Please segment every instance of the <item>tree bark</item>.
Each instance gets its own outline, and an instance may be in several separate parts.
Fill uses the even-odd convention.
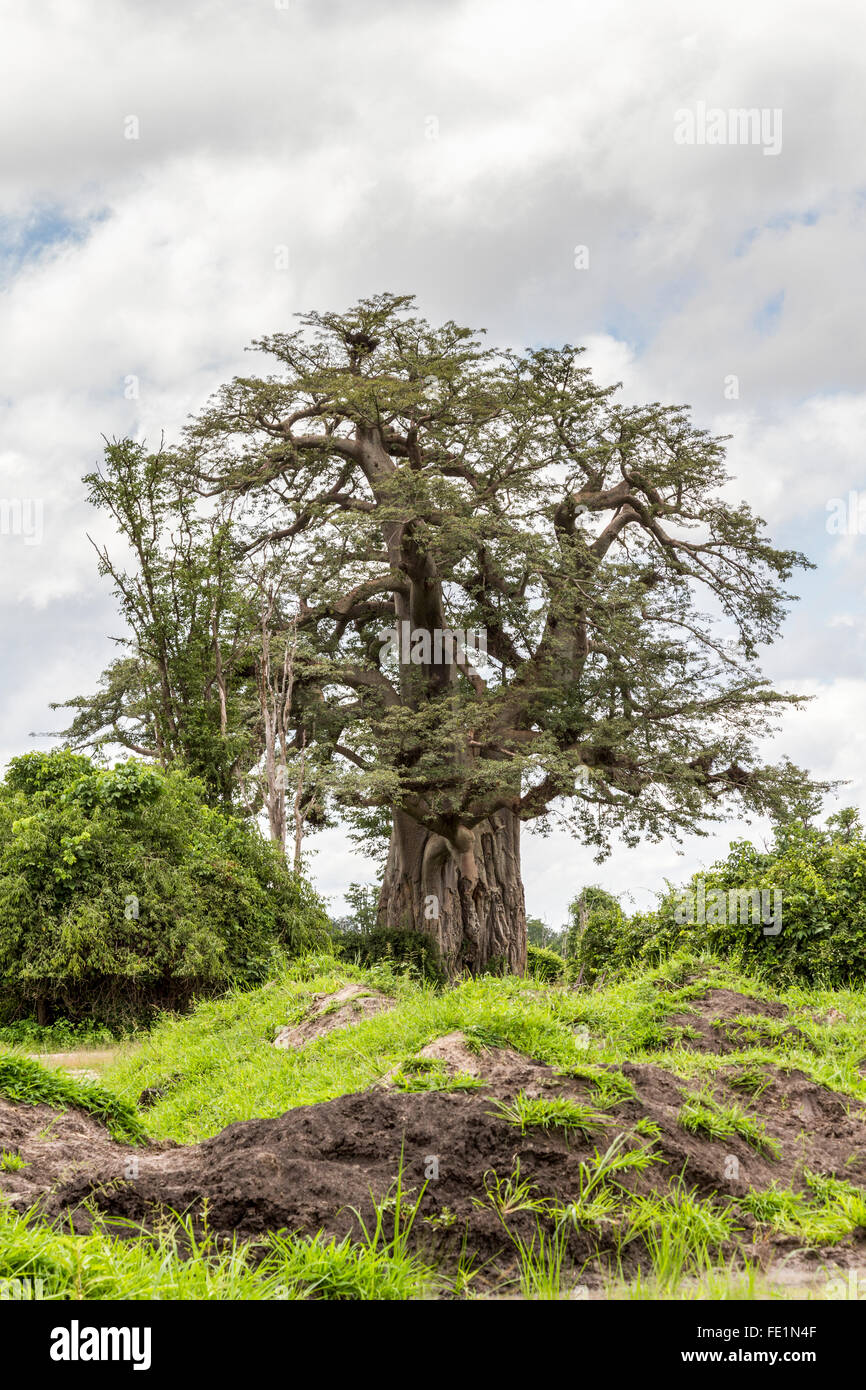
[[[428,830],[401,811],[395,812],[389,854],[377,912],[381,926],[425,932],[435,944],[450,978],[466,970],[473,975],[497,967],[508,973],[525,973],[527,937],[524,894],[520,870],[519,836],[520,822],[511,812],[503,809],[471,830],[461,829],[457,845]]]

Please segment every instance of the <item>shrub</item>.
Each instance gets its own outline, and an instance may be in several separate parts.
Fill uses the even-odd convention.
[[[40,1024],[58,1012],[75,1021],[89,1019],[110,1025],[150,1017],[156,1008],[182,1009],[197,995],[217,992],[233,984],[253,984],[266,978],[275,956],[325,944],[329,930],[326,913],[310,886],[290,872],[282,855],[251,825],[206,806],[200,784],[179,770],[163,772],[132,759],[109,770],[70,752],[31,753],[12,760],[0,792],[0,1008],[7,1021],[36,1011]]]
[[[569,923],[566,940],[567,944],[568,973],[573,979],[579,976],[587,983],[592,984],[603,974],[611,975],[622,969],[640,952],[652,930],[645,913],[628,918],[613,895],[596,886],[589,886],[569,905]]]
[[[745,839],[731,843],[727,858],[694,877],[682,892],[669,885],[656,910],[626,917],[608,894],[589,900],[603,891],[586,889],[587,909],[585,931],[577,931],[579,898],[571,905],[572,925],[569,934],[569,969],[574,974],[582,966],[589,982],[603,970],[610,974],[622,973],[636,961],[647,965],[681,949],[722,955],[780,985],[798,982],[844,988],[866,978],[866,843],[856,812],[847,809],[829,818],[824,829],[794,821],[776,827],[772,846],[762,851]],[[781,908],[781,931],[766,933],[763,928],[777,926],[769,911],[766,923],[741,910],[732,895],[763,893],[769,910],[775,901]],[[703,921],[695,921],[697,901],[704,901]],[[692,920],[685,921],[687,902]]]
[[[681,925],[677,920],[678,896],[670,893],[660,906],[657,934],[667,944],[691,944],[734,957],[747,968],[758,967],[767,978],[782,984],[797,981],[840,987],[863,980],[866,975],[866,845],[857,816],[844,811],[830,818],[824,830],[794,822],[777,828],[771,849],[762,852],[746,840],[732,843],[727,858],[693,880],[689,890],[697,893],[698,877],[702,877],[705,903],[709,904],[712,893],[721,892],[728,906],[721,920]],[[766,892],[769,907],[778,893],[781,931],[765,933],[764,924],[775,928],[776,922],[741,921],[730,905],[730,892]],[[706,905],[706,918],[716,914]]]
[[[447,979],[447,973],[435,941],[428,935],[412,929],[376,927],[366,931],[347,929],[337,930],[333,939],[333,951],[338,957],[358,963],[361,967],[368,967],[383,961],[412,968],[420,978],[442,983]]]
[[[527,948],[527,972],[536,979],[543,982],[559,980],[563,978],[565,970],[565,960],[553,950],[529,944]]]
[[[550,949],[560,955],[564,954],[566,942],[567,929],[557,931],[549,927],[543,920],[529,915],[527,919],[527,935],[528,945]]]

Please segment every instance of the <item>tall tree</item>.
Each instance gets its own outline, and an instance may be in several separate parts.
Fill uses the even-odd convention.
[[[96,546],[100,573],[112,580],[128,633],[116,640],[125,653],[107,668],[96,695],[76,697],[53,706],[77,711],[64,735],[71,748],[118,746],[166,767],[180,761],[202,780],[211,803],[232,810],[244,775],[259,757],[259,707],[251,681],[257,635],[254,585],[242,566],[242,551],[234,537],[230,503],[204,511],[195,493],[178,488],[179,464],[166,449],[148,453],[143,445],[127,440],[107,444],[103,466],[85,477],[91,503],[111,514],[129,555],[125,567],[103,546]]]
[[[521,972],[527,939],[518,840],[522,821],[548,826],[554,813],[603,853],[616,827],[628,843],[691,831],[730,812],[733,798],[751,811],[774,811],[801,792],[807,778],[790,764],[757,766],[754,739],[774,726],[773,714],[798,698],[773,691],[756,668],[757,648],[775,638],[786,609],[785,583],[804,556],[774,547],[748,506],[725,500],[724,442],[695,427],[683,407],[624,407],[581,366],[579,348],[495,351],[453,321],[435,328],[413,314],[410,297],[383,294],[342,313],[306,313],[298,330],[255,342],[277,365],[273,375],[237,378],[223,388],[189,427],[185,459],[205,496],[246,496],[250,548],[283,549],[283,587],[297,594],[299,647],[295,662],[292,720],[330,769],[332,793],[349,814],[393,813],[390,847],[379,907],[380,921],[431,933],[452,969],[481,969],[496,959]],[[481,631],[485,644],[452,640],[468,630]]]

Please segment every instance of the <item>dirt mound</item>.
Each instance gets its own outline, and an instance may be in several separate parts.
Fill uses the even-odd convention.
[[[659,1128],[655,1147],[661,1161],[617,1177],[635,1192],[666,1191],[680,1176],[702,1196],[735,1196],[773,1184],[800,1186],[803,1166],[856,1182],[866,1180],[866,1121],[849,1100],[815,1084],[800,1072],[781,1074],[769,1068],[759,1114],[781,1146],[781,1158],[758,1152],[737,1132],[721,1141],[683,1129],[678,1120],[686,1088],[682,1080],[651,1064],[625,1064],[621,1070],[635,1087],[636,1096],[597,1116],[591,1135],[531,1127],[523,1134],[496,1109],[495,1099],[511,1101],[519,1090],[549,1099],[565,1097],[593,1106],[592,1081],[560,1076],[551,1068],[515,1054],[493,1051],[471,1056],[486,1084],[478,1090],[406,1092],[383,1087],[296,1109],[278,1117],[232,1124],[212,1139],[193,1146],[156,1145],[138,1149],[114,1144],[94,1120],[71,1112],[59,1115],[43,1107],[0,1105],[0,1146],[21,1154],[25,1169],[0,1173],[0,1192],[20,1211],[39,1197],[45,1214],[70,1218],[76,1230],[87,1231],[92,1223],[90,1204],[108,1216],[152,1224],[165,1210],[198,1213],[206,1200],[210,1228],[254,1237],[272,1229],[357,1235],[373,1216],[373,1200],[387,1196],[403,1159],[405,1187],[414,1195],[427,1183],[416,1228],[421,1245],[444,1260],[456,1257],[463,1241],[502,1274],[512,1269],[508,1239],[488,1201],[491,1171],[506,1180],[519,1161],[521,1179],[535,1183],[538,1195],[571,1201],[579,1190],[581,1167],[626,1129],[640,1143],[635,1124],[650,1121]],[[605,1247],[606,1233],[579,1228],[571,1236],[571,1256],[582,1261]],[[434,1058],[463,1071],[465,1041],[450,1034],[429,1046]],[[508,1223],[530,1239],[535,1227],[534,1214],[517,1210]],[[834,1260],[863,1259],[866,1246],[833,1247]],[[719,1098],[746,1101],[719,1081]],[[781,1239],[761,1249],[768,1259],[786,1244]]]
[[[464,1033],[458,1030],[433,1040],[417,1052],[417,1059],[436,1064],[449,1076],[471,1076],[485,1081],[493,1092],[502,1095],[513,1095],[520,1091],[532,1098],[540,1096],[552,1085],[561,1084],[548,1066],[507,1048],[483,1048],[476,1050],[471,1047]],[[377,1084],[391,1085],[404,1069],[396,1066]]]
[[[0,1097],[0,1150],[19,1155],[25,1162],[24,1168],[0,1172],[0,1196],[21,1211],[50,1190],[62,1190],[79,1175],[92,1175],[97,1167],[115,1168],[122,1174],[131,1157],[145,1151],[118,1144],[109,1137],[103,1124],[92,1116],[76,1109],[58,1111],[45,1104],[19,1105]],[[171,1141],[150,1145],[146,1151],[150,1156],[176,1146]]]
[[[476,1076],[481,1076],[481,1055],[469,1048],[465,1035],[458,1030],[434,1040],[419,1051],[418,1056],[424,1059],[442,1063],[450,1074],[466,1074]]]
[[[767,1041],[771,1036],[776,1045],[786,1038],[797,1045],[811,1049],[812,1043],[798,1028],[790,1027],[780,1030],[775,1025],[787,1016],[787,1007],[780,1002],[756,999],[723,988],[711,988],[702,996],[691,1001],[687,1009],[670,1016],[667,1021],[666,1040],[679,1042],[686,1049],[704,1052],[721,1053],[735,1051]]]
[[[352,1025],[394,1007],[395,1001],[389,997],[371,990],[359,984],[352,983],[333,993],[314,996],[306,1017],[299,1024],[286,1026],[279,1031],[273,1043],[275,1047],[282,1049],[300,1048],[311,1041],[339,1028]]]

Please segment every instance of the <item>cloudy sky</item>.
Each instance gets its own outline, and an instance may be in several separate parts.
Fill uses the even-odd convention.
[[[700,425],[728,435],[735,490],[764,515],[777,542],[805,550],[819,568],[796,579],[801,600],[763,667],[783,688],[815,695],[806,711],[791,715],[773,746],[822,777],[848,779],[841,801],[862,806],[866,789],[866,530],[828,533],[828,502],[866,488],[866,337],[863,333],[866,177],[863,153],[866,11],[858,0],[586,3],[558,0],[147,0],[0,0],[0,110],[4,133],[0,195],[0,610],[5,651],[0,676],[0,760],[52,740],[29,735],[58,727],[48,703],[93,688],[119,629],[110,592],[98,579],[86,533],[109,538],[85,501],[80,478],[99,458],[102,435],[171,436],[219,382],[250,366],[249,339],[288,328],[296,310],[338,308],[379,291],[414,292],[425,315],[485,327],[496,344],[584,343],[601,380],[622,382],[624,397],[691,404]],[[708,838],[614,853],[602,867],[566,836],[524,838],[527,909],[558,926],[578,886],[595,880],[644,907],[665,874],[676,879],[718,856],[739,825]],[[337,831],[318,838],[311,872],[336,906],[349,879],[366,880],[370,868]],[[727,113],[756,109],[754,127]]]

